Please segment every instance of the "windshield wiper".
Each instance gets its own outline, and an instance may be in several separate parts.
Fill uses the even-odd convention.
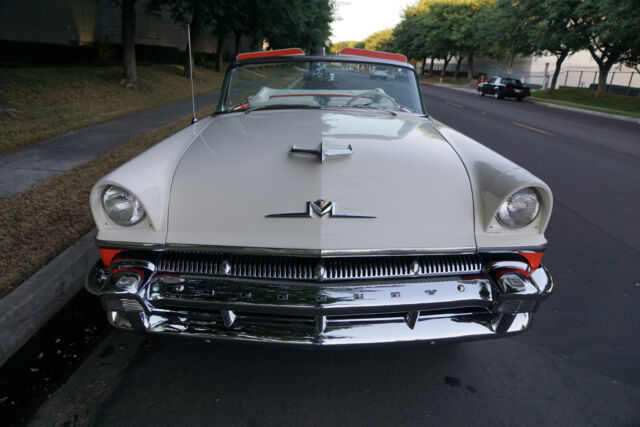
[[[245,110],[240,110],[247,114],[252,111],[267,110],[291,109],[320,109],[320,106],[315,106],[296,104],[277,104],[275,105],[269,105],[253,107]]]
[[[350,105],[332,106],[331,108],[348,108],[369,109],[374,109],[389,113],[390,114],[394,116],[398,115],[395,111],[383,108],[378,106],[367,104],[362,104],[360,105]]]

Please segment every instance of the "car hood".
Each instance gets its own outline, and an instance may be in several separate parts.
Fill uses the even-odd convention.
[[[326,251],[397,250],[414,250],[452,251],[475,249],[473,199],[466,169],[456,153],[427,118],[401,113],[394,115],[380,111],[300,110],[280,110],[229,114],[216,117],[185,152],[176,169],[171,189],[166,244],[301,249]],[[353,154],[327,157],[323,163],[319,156],[292,153],[290,148],[318,149],[322,142],[326,149],[352,149]],[[319,199],[333,202],[333,211],[320,216],[307,204]],[[269,215],[289,213],[307,214],[296,217]],[[344,214],[375,217],[343,217]]]

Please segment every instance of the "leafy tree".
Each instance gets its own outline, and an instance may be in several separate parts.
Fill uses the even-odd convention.
[[[622,58],[626,66],[633,68],[636,72],[640,74],[640,43],[637,43],[629,49],[629,50]]]
[[[640,23],[640,10],[637,0],[582,0],[576,10],[576,17],[570,26],[571,30],[576,32],[588,41],[587,48],[598,65],[599,69],[598,86],[595,96],[597,98],[606,96],[606,82],[608,73],[614,64],[630,59],[633,64],[633,49],[638,47],[638,23]]]
[[[393,29],[388,29],[376,32],[367,37],[364,41],[364,48],[366,49],[380,51],[390,51],[394,50]]]
[[[265,40],[272,49],[295,46],[299,46],[307,50],[316,49],[326,44],[330,33],[330,26],[335,8],[334,0],[151,0],[147,6],[147,10],[168,9],[174,22],[185,25],[190,23],[192,44],[193,46],[208,29],[217,37],[217,58],[216,69],[222,69],[222,50],[225,42],[232,34],[235,39],[235,55],[240,52],[242,39],[249,40],[251,50],[261,50]],[[190,62],[188,56],[185,60],[185,75],[188,75]]]
[[[325,46],[331,33],[330,27],[335,7],[333,0],[235,0],[240,12],[236,19],[234,30],[237,41],[243,33],[250,37],[252,50],[259,50],[263,41],[267,42],[270,48],[274,49],[297,46],[309,51]]]
[[[456,52],[454,33],[454,19],[451,19],[455,13],[456,5],[452,3],[439,2],[431,4],[427,13],[420,14],[421,19],[419,24],[423,26],[424,36],[423,43],[427,43],[432,57],[443,59],[443,65],[440,76],[445,77],[447,67],[450,61]]]
[[[485,46],[486,42],[482,35],[480,28],[483,24],[481,20],[483,11],[491,8],[495,5],[495,0],[474,0],[462,5],[465,19],[461,21],[456,33],[457,46],[459,51],[467,55],[467,77],[469,80],[473,79],[474,73],[474,56],[478,54],[484,54]]]
[[[478,27],[481,37],[486,41],[485,48],[485,53],[499,58],[509,54],[508,70],[512,70],[515,54],[529,55],[535,52],[535,45],[532,40],[535,27],[531,22],[531,14],[526,2],[519,0],[497,0],[495,6],[484,10],[479,18],[482,22]]]
[[[358,48],[365,48],[365,44],[364,41],[340,41],[335,43],[334,43],[329,46],[329,51],[332,53],[336,54],[342,50],[342,49],[347,47]]]
[[[563,61],[571,54],[586,48],[586,40],[575,31],[570,30],[570,25],[575,19],[575,11],[582,0],[522,0],[522,4],[529,11],[532,42],[534,44],[536,53],[541,54],[548,52],[556,57],[556,64],[549,91],[554,92]]]
[[[402,53],[409,58],[418,59],[422,60],[422,72],[424,75],[426,68],[426,58],[431,56],[430,76],[433,69],[433,60],[434,56],[432,48],[428,41],[428,34],[426,26],[424,24],[427,19],[428,12],[425,6],[419,3],[415,6],[406,8],[403,14],[403,18],[399,24],[393,29],[393,47],[395,51]]]
[[[482,45],[483,41],[478,32],[475,19],[482,7],[492,4],[493,0],[420,0],[416,5],[405,9],[403,18],[393,32],[395,49],[412,58],[422,58],[424,73],[427,57],[431,58],[430,75],[432,74],[434,58],[440,58],[444,60],[443,75],[452,56],[457,57],[456,76],[459,72],[459,66],[463,59],[467,56],[469,66],[468,75],[470,79],[473,74],[473,55]]]
[[[461,61],[466,57],[468,58],[468,78],[471,79],[473,75],[473,55],[481,47],[481,41],[476,34],[474,24],[474,18],[479,9],[478,4],[474,2],[469,1],[467,2],[461,2],[450,5],[446,14],[446,18],[449,22],[451,32],[452,46],[452,50],[457,62],[454,77],[458,79]]]

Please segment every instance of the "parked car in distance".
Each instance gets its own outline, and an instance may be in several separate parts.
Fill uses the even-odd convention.
[[[489,80],[478,85],[477,89],[481,96],[488,94],[493,95],[495,99],[502,99],[508,97],[516,98],[517,101],[521,101],[528,96],[530,96],[530,89],[522,84],[520,80],[508,77],[502,77],[494,76]]]
[[[394,78],[396,80],[408,80],[410,75],[410,72],[407,70],[402,68],[398,68],[396,71]]]
[[[388,78],[387,73],[387,67],[381,66],[373,66],[369,74],[369,78],[372,79],[380,79],[385,80]]]
[[[204,117],[101,178],[91,190],[90,203],[97,229],[100,259],[87,275],[86,289],[100,297],[109,322],[117,328],[143,333],[214,339],[314,345],[457,341],[512,336],[528,329],[540,304],[551,294],[554,282],[541,260],[547,242],[544,235],[552,210],[552,193],[545,183],[520,166],[426,114],[416,73],[403,55],[345,48],[336,56],[308,56],[300,49],[242,54],[228,67],[215,114]],[[379,73],[401,68],[411,77],[405,80],[370,81],[365,71],[374,65]],[[307,70],[336,72],[335,81],[303,80]],[[364,72],[345,71],[351,67]]]
[[[333,81],[335,78],[335,73],[331,72],[327,70],[324,63],[311,63],[308,70],[303,74],[303,80],[308,81]]]

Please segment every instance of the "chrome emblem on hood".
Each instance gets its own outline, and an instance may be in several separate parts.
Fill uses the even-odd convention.
[[[375,216],[363,214],[340,213],[336,212],[336,203],[331,201],[326,201],[322,199],[307,202],[307,209],[305,212],[281,213],[267,215],[264,217],[281,217],[312,218],[314,213],[321,217],[327,214],[333,218],[376,218]]]

